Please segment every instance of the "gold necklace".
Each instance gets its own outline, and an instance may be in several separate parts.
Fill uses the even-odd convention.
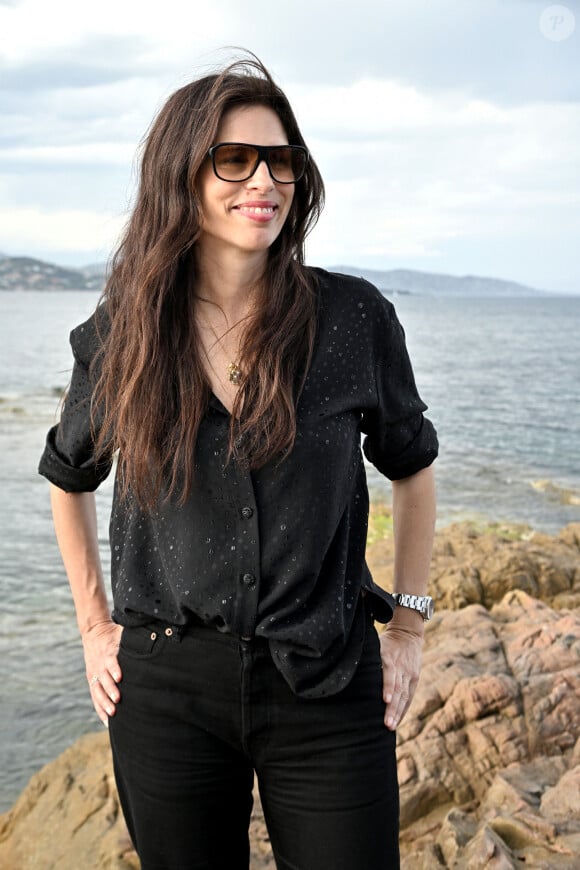
[[[231,361],[228,365],[226,370],[228,375],[229,381],[236,386],[240,386],[243,376],[243,372],[238,363]],[[204,317],[203,320],[205,324],[211,331],[215,337],[216,341],[227,357],[224,346],[213,325]],[[205,350],[206,355],[211,366],[208,350]]]
[[[228,366],[227,370],[230,382],[237,386],[240,384],[243,376],[243,373],[241,369],[238,364],[232,361]]]

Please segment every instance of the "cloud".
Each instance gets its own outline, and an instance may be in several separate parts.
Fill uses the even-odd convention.
[[[109,251],[118,238],[124,224],[124,218],[83,209],[62,209],[46,210],[30,208],[0,208],[0,238],[6,251],[18,251],[22,253],[39,248],[43,250],[76,251],[102,249]]]
[[[214,4],[194,5],[184,0],[165,0],[160,4],[146,6],[138,0],[99,0],[99,4],[80,4],[75,0],[23,0],[17,7],[0,11],[0,40],[5,68],[32,62],[40,53],[44,58],[51,49],[58,53],[67,52],[69,59],[75,55],[81,64],[86,58],[81,51],[84,43],[98,44],[99,40],[111,41],[112,51],[125,40],[128,50],[127,61],[131,62],[135,49],[139,55],[144,42],[149,42],[161,50],[153,52],[151,69],[159,69],[160,57],[162,67],[173,66],[173,47],[188,44],[198,51],[207,50],[208,42],[219,36],[222,30],[221,12]],[[106,65],[107,59],[106,52],[101,58]]]
[[[102,82],[132,69],[139,75],[195,75],[202,66],[212,66],[224,53],[215,52],[220,46],[243,45],[258,53],[284,81],[338,85],[362,78],[387,79],[431,92],[458,91],[504,105],[526,102],[576,99],[580,94],[580,70],[577,63],[578,34],[560,44],[552,42],[540,33],[539,21],[547,0],[470,0],[469,4],[450,0],[406,0],[405,4],[378,0],[332,0],[296,0],[277,9],[275,20],[271,0],[256,0],[248,7],[235,0],[215,0],[210,4],[192,4],[186,0],[168,0],[149,7],[136,0],[101,0],[96,8],[70,0],[24,0],[18,7],[4,10],[0,24],[5,73],[20,69],[19,81],[43,87],[42,82]],[[575,9],[578,4],[569,0],[568,6]],[[54,59],[47,57],[52,47]]]
[[[508,106],[528,102],[577,99],[580,95],[580,69],[577,63],[578,42],[576,37],[556,45],[541,35],[539,16],[548,4],[545,0],[471,0],[467,4],[454,0],[408,0],[404,3],[387,3],[382,0],[336,0],[331,4],[314,1],[302,6],[302,16],[295,5],[288,5],[282,25],[275,34],[267,27],[269,2],[254,0],[251,19],[242,23],[239,38],[251,46],[279,71],[282,78],[312,84],[341,85],[360,78],[387,79],[396,83],[413,85],[425,92],[455,91]]]
[[[103,35],[93,36],[89,35],[81,38],[73,45],[66,46],[56,53],[45,45],[35,52],[33,60],[26,56],[21,56],[4,65],[2,73],[1,91],[22,96],[22,91],[27,98],[35,93],[57,90],[73,91],[121,81],[155,72],[148,68],[146,54],[150,47],[149,41],[141,37],[134,36]]]
[[[404,4],[374,0],[296,0],[272,11],[271,1],[257,0],[248,8],[233,0],[216,0],[199,8],[184,0],[169,0],[150,8],[135,0],[102,0],[92,7],[68,0],[28,0],[8,5],[0,1],[0,201],[5,204],[0,223],[0,249],[57,250],[67,255],[111,245],[133,190],[135,150],[152,117],[172,90],[230,57],[232,52],[219,46],[246,45],[262,57],[287,92],[328,187],[328,209],[308,246],[314,257],[331,263],[360,258],[432,265],[464,251],[500,250],[502,268],[515,278],[522,249],[527,266],[554,250],[559,233],[558,269],[578,274],[568,250],[578,229],[580,70],[576,61],[580,30],[566,42],[554,43],[541,35],[538,20],[547,3],[542,0],[437,0],[409,0]]]
[[[299,104],[300,120],[316,133],[335,139],[338,146],[346,140],[371,142],[399,132],[420,136],[433,129],[448,130],[468,128],[481,130],[503,125],[509,114],[493,102],[471,98],[466,94],[455,92],[435,94],[389,80],[363,79],[345,86],[300,86],[291,88],[291,97]]]
[[[32,163],[37,166],[45,166],[50,167],[56,164],[65,165],[72,168],[74,165],[81,164],[93,167],[100,164],[112,165],[117,164],[124,166],[131,162],[134,155],[134,148],[127,144],[101,142],[97,141],[81,145],[66,145],[4,148],[0,152],[3,161],[11,165]]]
[[[494,250],[494,274],[508,273],[515,279],[524,279],[524,270],[529,270],[528,282],[537,285],[553,250],[562,248],[562,235],[571,239],[580,233],[580,167],[577,155],[580,136],[580,115],[575,104],[540,104],[510,109],[479,100],[461,101],[457,95],[429,95],[386,82],[367,88],[363,82],[341,89],[304,89],[298,101],[302,123],[317,133],[309,143],[328,185],[327,212],[309,243],[309,256],[329,263],[389,261],[442,270],[450,248],[478,246],[484,260],[486,247]],[[368,110],[365,93],[383,107],[373,118],[366,136],[359,129]],[[571,260],[559,255],[556,267],[550,266],[553,286],[555,268],[563,275],[578,274]],[[521,253],[526,238],[535,240],[522,260]],[[350,132],[342,119],[351,119]],[[467,270],[476,271],[474,262]]]

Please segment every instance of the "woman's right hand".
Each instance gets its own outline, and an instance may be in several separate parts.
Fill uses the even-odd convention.
[[[108,718],[115,714],[116,706],[120,699],[120,692],[117,684],[123,679],[117,656],[123,627],[110,620],[92,625],[82,636],[87,678],[94,707],[103,725],[108,726]]]

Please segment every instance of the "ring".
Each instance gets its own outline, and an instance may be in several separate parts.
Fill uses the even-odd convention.
[[[93,687],[98,681],[99,683],[99,676],[97,675],[93,675],[89,683],[90,687]]]

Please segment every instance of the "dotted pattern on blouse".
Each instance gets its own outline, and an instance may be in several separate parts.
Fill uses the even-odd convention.
[[[224,632],[267,638],[276,665],[297,694],[316,697],[337,692],[352,678],[362,648],[365,616],[360,593],[363,587],[379,621],[390,619],[392,599],[374,584],[365,562],[368,496],[361,444],[368,459],[389,479],[403,478],[432,463],[438,452],[437,438],[432,424],[423,416],[426,406],[418,396],[402,330],[391,303],[366,281],[317,270],[320,310],[315,351],[297,410],[297,437],[293,451],[282,461],[274,461],[253,473],[226,461],[229,415],[216,396],[212,396],[197,439],[195,486],[185,506],[164,505],[149,513],[141,511],[132,497],[124,506],[114,494],[110,530],[114,618],[123,625],[159,622],[182,627],[194,616]],[[92,388],[87,368],[96,348],[94,319],[70,333],[75,360],[71,385],[59,424],[50,430],[39,471],[66,491],[94,490],[110,471],[110,466],[94,465],[88,413]]]

